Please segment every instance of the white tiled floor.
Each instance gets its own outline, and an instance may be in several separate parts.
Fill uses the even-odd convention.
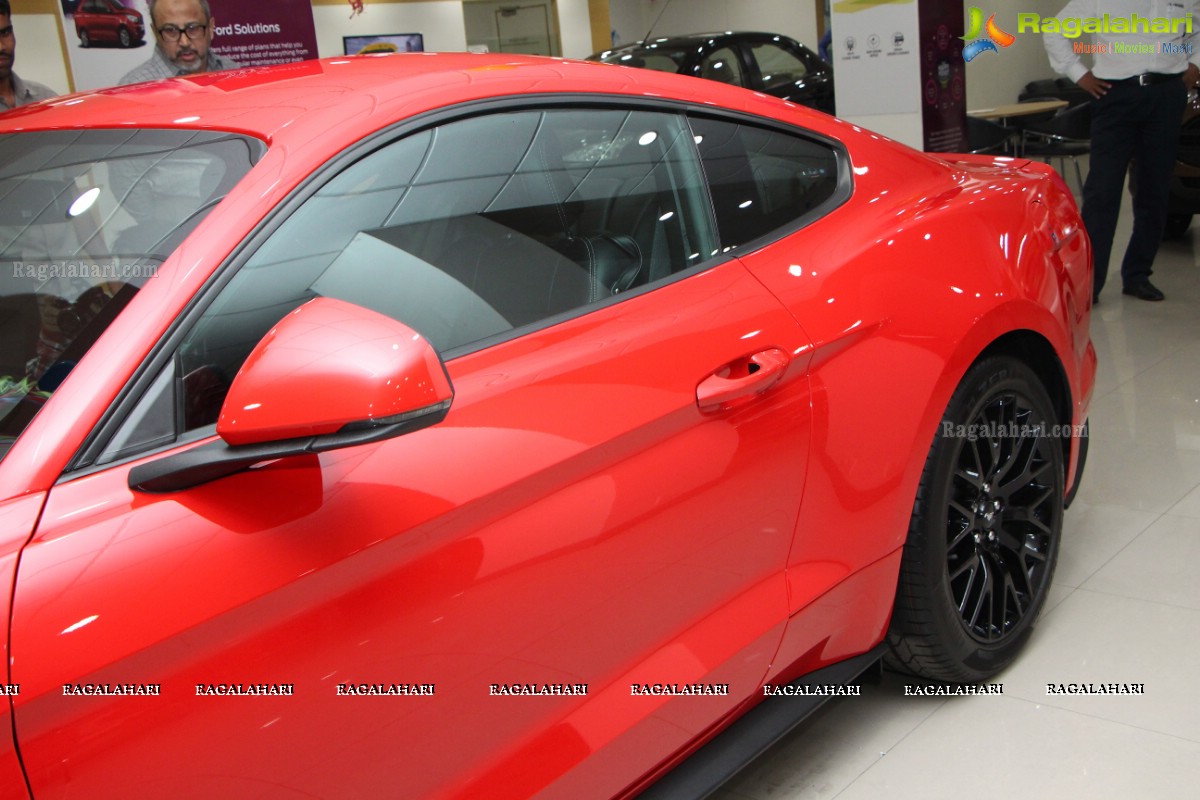
[[[722,800],[856,798],[1023,798],[1200,798],[1200,701],[1195,682],[1200,658],[1200,223],[1183,240],[1163,243],[1152,280],[1168,297],[1164,303],[1150,303],[1121,296],[1118,265],[1131,217],[1126,207],[1119,226],[1112,274],[1091,323],[1101,365],[1091,413],[1091,449],[1083,486],[1067,515],[1058,569],[1048,608],[1022,657],[1000,677],[1004,695],[961,698],[903,697],[904,677],[888,673],[880,684],[863,686],[863,697],[833,700],[715,796]],[[1047,682],[1145,683],[1144,696],[1047,696]]]

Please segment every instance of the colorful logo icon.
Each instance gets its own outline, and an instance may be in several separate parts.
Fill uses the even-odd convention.
[[[998,47],[1009,47],[1015,40],[1015,36],[1004,31],[995,23],[994,14],[988,17],[985,25],[983,21],[983,12],[977,7],[971,6],[968,12],[968,30],[963,39],[969,43],[962,49],[964,61],[969,62],[982,53],[988,51],[998,52]],[[982,31],[986,31],[986,37],[979,38]]]

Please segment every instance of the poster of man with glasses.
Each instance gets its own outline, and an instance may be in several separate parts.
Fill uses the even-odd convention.
[[[77,3],[63,3],[63,20],[75,89],[80,90],[199,73],[298,61],[317,57],[316,35],[310,0],[274,0],[268,3],[246,3],[235,0],[83,0]]]

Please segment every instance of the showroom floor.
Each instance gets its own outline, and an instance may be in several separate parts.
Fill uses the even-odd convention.
[[[1200,221],[1183,240],[1163,244],[1152,280],[1167,294],[1165,303],[1148,303],[1121,295],[1119,274],[1112,275],[1091,323],[1100,369],[1091,412],[1091,450],[1082,489],[1067,515],[1057,572],[1047,608],[1023,656],[1001,676],[1003,696],[904,697],[905,677],[886,673],[881,683],[863,685],[862,696],[834,699],[715,796],[720,800],[826,798],[972,798],[1196,798],[1200,781],[1200,706],[1193,685],[1200,660],[1200,229]],[[1048,695],[1047,683],[1144,683],[1144,695],[1090,696]],[[1116,239],[1118,257],[1128,238],[1130,211],[1124,208]]]

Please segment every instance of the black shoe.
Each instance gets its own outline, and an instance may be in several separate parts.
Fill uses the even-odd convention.
[[[1099,294],[1097,294],[1093,296],[1093,301],[1092,306],[1096,306],[1100,304],[1100,298]]]
[[[1163,293],[1148,281],[1144,281],[1139,283],[1126,286],[1123,289],[1123,294],[1132,296],[1142,300],[1151,301],[1163,301],[1165,297]]]

